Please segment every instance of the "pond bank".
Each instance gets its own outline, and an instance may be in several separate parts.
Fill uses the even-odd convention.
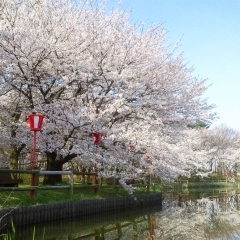
[[[189,182],[188,184],[188,188],[195,188],[193,189],[200,188],[235,188],[240,189],[240,184],[238,183],[221,182]]]
[[[74,217],[92,214],[97,214],[105,212],[121,210],[128,209],[137,209],[144,208],[150,205],[158,204],[162,204],[162,193],[158,193],[154,194],[146,194],[140,195],[133,197],[119,197],[100,199],[89,199],[78,201],[65,202],[39,205],[22,207],[12,208],[0,209],[0,233],[11,227],[11,218],[15,226],[33,225],[38,223],[50,221],[70,218],[74,218]]]

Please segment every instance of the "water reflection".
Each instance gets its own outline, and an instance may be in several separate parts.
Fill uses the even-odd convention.
[[[141,209],[138,211],[126,211],[103,214],[99,216],[95,215],[72,220],[66,220],[58,222],[54,222],[38,225],[36,227],[36,235],[35,239],[63,240],[67,239],[102,240],[155,240],[159,239],[164,240],[178,240],[192,239],[196,240],[211,239],[224,239],[231,240],[240,239],[240,217],[239,204],[240,194],[236,191],[215,191],[217,190],[207,191],[203,190],[201,191],[187,191],[178,193],[170,192],[164,194],[164,201],[162,206],[157,206],[146,209]],[[33,227],[26,227],[21,229],[17,229],[18,234],[17,239],[20,240],[32,239]],[[45,232],[45,237],[43,238],[43,232]]]
[[[139,240],[143,239],[147,239],[152,240],[151,236],[154,235],[154,229],[156,226],[156,221],[154,217],[154,212],[160,212],[162,208],[161,206],[155,206],[137,210],[129,210],[118,212],[112,212],[104,214],[87,216],[88,217],[80,217],[75,219],[58,221],[53,222],[49,222],[45,224],[39,224],[35,226],[36,235],[35,239],[48,240],[64,240],[81,239],[88,240],[92,239],[97,240],[128,239],[128,240],[135,239]],[[17,240],[23,240],[32,239],[31,236],[33,236],[33,226],[26,227],[22,227],[21,229],[17,229]]]
[[[157,224],[165,234],[164,237],[158,239],[196,239],[240,239],[240,226],[239,195],[236,191],[211,191],[205,192],[193,192],[177,195],[177,201],[171,201],[172,197],[169,195],[169,202],[166,201],[163,206],[163,211],[156,213],[156,217],[161,221],[161,226]],[[194,198],[195,194],[199,195],[198,198]]]

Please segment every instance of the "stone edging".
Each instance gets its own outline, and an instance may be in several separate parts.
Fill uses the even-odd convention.
[[[155,194],[150,194],[142,195],[134,197],[121,197],[101,199],[90,199],[78,201],[67,202],[47,204],[43,204],[34,206],[21,207],[15,208],[0,209],[0,232],[4,231],[11,227],[11,218],[13,221],[15,226],[33,225],[38,223],[56,220],[67,218],[72,218],[85,215],[103,213],[101,212],[115,211],[123,209],[130,209],[143,208],[151,205],[158,204],[162,204],[162,193],[157,193]]]

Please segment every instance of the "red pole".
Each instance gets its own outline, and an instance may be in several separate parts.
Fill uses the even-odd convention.
[[[37,131],[34,131],[33,146],[32,150],[32,154],[31,169],[33,170],[35,169],[36,153],[36,137]],[[31,186],[35,185],[34,184],[34,174],[32,174],[31,177]],[[34,192],[32,189],[30,192],[30,198],[33,198],[33,194]]]
[[[154,235],[156,233],[154,231],[156,227],[156,220],[155,215],[152,215],[151,220],[151,235]]]
[[[96,186],[97,182],[97,175],[95,174],[94,177],[94,183]],[[96,149],[96,155],[98,152],[98,145],[95,145]],[[94,169],[95,173],[96,173],[97,169],[97,165],[95,164],[94,168],[96,169]],[[95,196],[97,193],[97,189],[95,186],[94,191]]]
[[[92,133],[93,138],[94,137],[95,153],[97,154],[99,149],[100,148],[98,148],[101,142],[101,138],[102,134],[98,132],[94,132],[96,133]],[[94,185],[98,184],[97,183],[97,174],[94,175],[94,177],[93,182],[94,180]],[[97,166],[95,163],[94,168],[95,173],[97,172]],[[98,193],[97,192],[97,188],[95,186],[94,188],[94,194]]]

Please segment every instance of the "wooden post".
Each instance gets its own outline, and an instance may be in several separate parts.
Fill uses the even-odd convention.
[[[73,240],[73,234],[69,234],[68,237],[68,239],[66,240]]]
[[[116,187],[116,192],[119,193],[119,182],[117,178]]]
[[[95,171],[94,178],[93,182],[95,186],[94,189],[94,193],[96,196],[97,192],[97,189],[96,184],[98,184],[97,172],[96,171],[96,165],[95,167]]]
[[[95,231],[95,238],[93,239],[97,240],[100,239],[101,235],[101,231],[100,228],[96,228]]]
[[[104,234],[105,236],[105,230],[103,225],[102,227],[101,225],[100,232],[101,236],[100,234],[101,239],[103,239],[104,240],[105,238]]]
[[[100,194],[100,189],[102,182],[102,178],[100,177],[98,177],[98,182],[97,180],[98,186],[98,194]]]
[[[114,185],[116,185],[116,191],[118,194],[119,190],[119,179],[118,178],[114,178]],[[117,167],[116,172],[119,173],[119,169]]]
[[[150,175],[147,175],[147,193],[151,192],[150,191]]]
[[[39,174],[42,175],[51,175],[62,174],[60,175],[66,174],[64,175],[69,175],[69,185],[71,186],[67,187],[70,189],[69,192],[70,195],[73,195],[73,172],[71,171],[39,171]]]
[[[88,185],[91,181],[90,180],[90,174],[87,174],[87,183]],[[91,171],[88,167],[87,173],[90,173]]]
[[[70,186],[69,195],[73,195],[73,174],[72,171],[69,175],[69,184]]]
[[[118,238],[120,239],[121,238],[123,234],[121,226],[121,222],[117,222],[119,223],[116,223],[116,226],[118,234]]]

